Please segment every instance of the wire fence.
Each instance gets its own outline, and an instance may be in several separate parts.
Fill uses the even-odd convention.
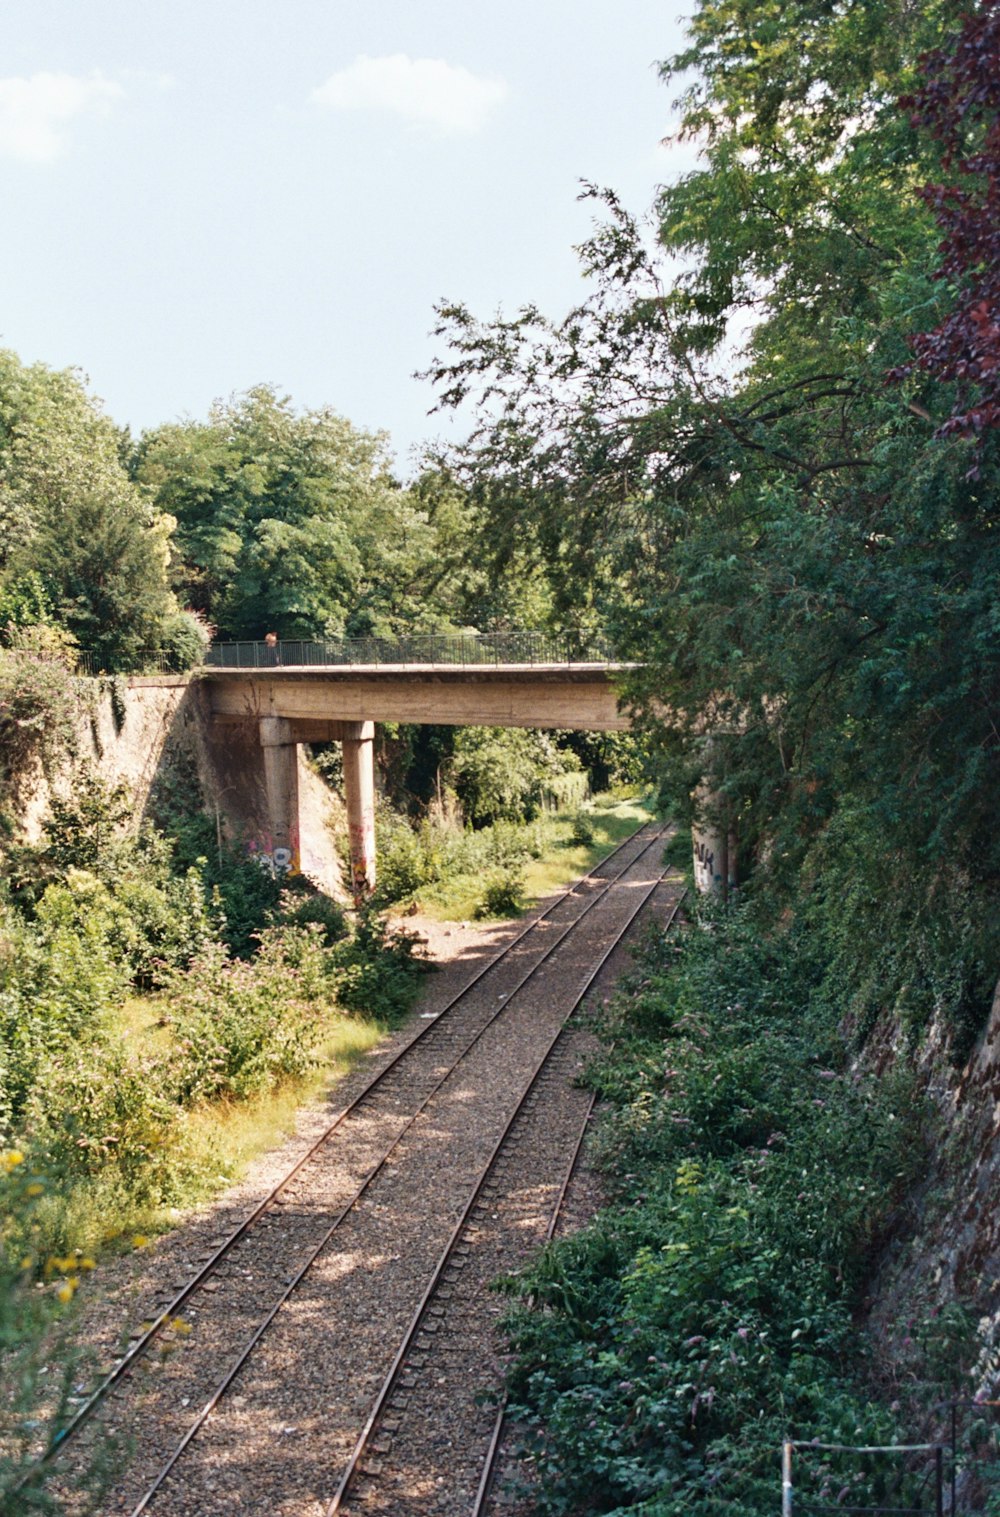
[[[1000,1402],[968,1399],[943,1403],[934,1409],[934,1441],[907,1445],[857,1446],[790,1440],[782,1446],[782,1517],[817,1517],[821,1514],[876,1514],[880,1517],[956,1517],[991,1517],[1000,1512]]]

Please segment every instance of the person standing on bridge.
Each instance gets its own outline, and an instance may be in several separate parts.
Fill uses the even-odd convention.
[[[280,649],[276,632],[270,631],[265,634],[265,646],[268,651],[265,656],[265,663],[277,665],[280,664]]]

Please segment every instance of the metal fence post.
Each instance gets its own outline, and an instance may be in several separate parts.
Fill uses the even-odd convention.
[[[782,1517],[793,1517],[792,1457],[793,1443],[787,1440],[783,1445],[782,1454]]]
[[[939,1444],[935,1451],[935,1481],[936,1485],[935,1502],[935,1509],[936,1517],[943,1517],[944,1507],[943,1449]]]

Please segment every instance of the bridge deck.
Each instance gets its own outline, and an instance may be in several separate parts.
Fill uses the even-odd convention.
[[[450,663],[290,665],[276,664],[266,668],[207,667],[200,672],[214,717],[233,719],[272,716],[313,723],[362,721],[623,730],[630,726],[629,717],[619,711],[615,680],[629,665],[594,662],[568,663],[455,664]]]

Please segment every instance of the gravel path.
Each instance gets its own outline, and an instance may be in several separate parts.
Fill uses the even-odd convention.
[[[600,900],[594,883],[563,901],[483,979],[462,1005],[462,1028],[420,1021],[337,1089],[339,1107],[400,1049],[421,1038],[377,1101],[363,1105],[272,1210],[191,1300],[183,1327],[167,1339],[174,1352],[143,1362],[66,1456],[115,1431],[137,1441],[136,1455],[103,1507],[107,1517],[130,1513],[210,1390],[288,1283],[302,1270],[341,1210],[340,1225],[149,1509],[157,1513],[209,1514],[237,1511],[290,1517],[320,1517],[383,1375],[475,1177],[560,1023],[588,964],[613,940],[634,909],[637,886],[658,876],[660,851],[635,844],[638,861]],[[204,1218],[143,1260],[137,1278],[158,1274],[159,1296],[187,1276],[200,1257],[260,1198],[260,1171]],[[311,1118],[274,1167],[283,1169],[330,1121],[328,1111]],[[433,1017],[452,990],[444,974],[428,987],[425,1016]],[[586,928],[559,938],[590,892],[595,899]],[[392,1153],[356,1205],[350,1199],[388,1150]],[[552,958],[519,990],[518,983],[549,947]],[[475,949],[452,974],[470,977],[477,966]],[[456,1071],[447,1073],[457,1045],[470,1047]]]

